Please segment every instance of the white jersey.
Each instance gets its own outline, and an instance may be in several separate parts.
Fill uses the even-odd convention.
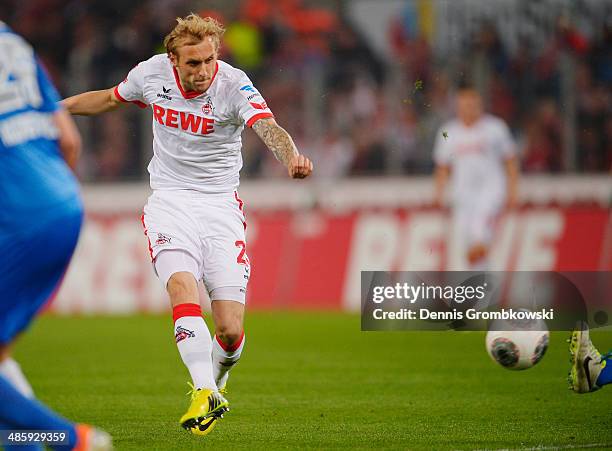
[[[503,162],[515,154],[515,146],[507,125],[499,118],[489,115],[485,115],[470,127],[466,127],[462,122],[456,119],[449,122],[442,126],[438,132],[434,149],[434,159],[437,165],[450,165],[451,173],[451,187],[454,204],[459,207],[471,204],[475,202],[486,204],[499,204],[504,201],[506,193],[506,174]]]
[[[152,190],[194,190],[205,193],[215,193],[232,192],[239,185],[239,172],[242,166],[241,135],[245,125],[250,126],[259,119],[273,116],[265,101],[244,72],[224,62],[219,60],[210,87],[203,93],[184,91],[179,81],[178,74],[166,54],[159,54],[139,64],[130,71],[126,79],[115,88],[115,94],[120,100],[134,103],[143,108],[150,106],[153,112],[153,157],[148,167]]]

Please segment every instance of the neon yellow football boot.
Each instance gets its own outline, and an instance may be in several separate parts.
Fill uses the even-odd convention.
[[[229,410],[228,402],[219,392],[208,389],[196,389],[192,387],[191,396],[191,403],[188,410],[180,419],[180,425],[185,429],[196,435],[207,435],[213,430],[218,419],[223,418],[223,414]]]

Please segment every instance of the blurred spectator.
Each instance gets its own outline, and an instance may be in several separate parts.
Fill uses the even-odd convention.
[[[523,167],[527,172],[563,172],[562,157],[565,136],[560,126],[569,111],[562,82],[573,77],[562,69],[569,62],[574,69],[575,101],[576,170],[583,171],[607,171],[611,169],[612,53],[612,20],[602,18],[606,9],[586,1],[570,20],[557,1],[546,0],[547,22],[537,26],[537,18],[529,17],[530,0],[519,0],[517,31],[509,37],[503,13],[487,15],[464,0],[453,0],[453,4],[465,2],[464,32],[453,47],[458,53],[442,57],[435,36],[446,24],[435,23],[435,8],[446,6],[443,0],[403,2],[379,31],[389,49],[388,56],[378,51],[364,25],[353,21],[350,12],[354,5],[350,0],[230,0],[211,2],[200,14],[216,16],[228,29],[221,56],[246,71],[263,92],[276,116],[313,156],[322,176],[369,175],[429,172],[435,129],[452,114],[453,85],[463,76],[470,76],[477,82],[491,112],[503,118],[523,141]],[[119,0],[3,0],[0,4],[0,18],[31,41],[64,96],[120,82],[135,63],[162,50],[161,41],[176,19],[202,6],[192,0],[178,0],[126,2]],[[87,180],[143,179],[150,148],[145,145],[149,126],[143,114],[135,109],[80,124],[87,152],[79,170]],[[244,138],[244,176],[276,176],[278,169],[269,152],[246,132]],[[598,24],[585,31],[572,23]],[[368,18],[365,26],[378,27],[382,24]],[[454,15],[464,10],[456,7]]]
[[[525,126],[526,134],[523,152],[523,170],[526,172],[556,172],[560,171],[562,166],[561,125],[561,120],[554,101],[550,98],[540,103],[533,116],[527,118]]]
[[[323,139],[315,143],[312,149],[304,149],[317,163],[316,177],[328,179],[332,180],[336,178],[340,178],[348,175],[355,155],[355,151],[353,147],[353,143],[351,139],[333,129],[329,129]]]

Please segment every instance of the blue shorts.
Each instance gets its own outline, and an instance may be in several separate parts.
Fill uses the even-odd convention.
[[[52,218],[24,218],[23,227],[17,230],[0,230],[0,344],[10,343],[20,332],[26,329],[37,313],[45,304],[58,287],[67,268],[77,243],[82,221],[83,212],[79,201],[59,211],[55,211]]]

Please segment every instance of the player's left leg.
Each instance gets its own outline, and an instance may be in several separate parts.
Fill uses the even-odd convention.
[[[212,354],[214,375],[217,385],[221,392],[225,390],[230,369],[238,362],[242,353],[245,342],[245,337],[243,324],[245,308],[244,304],[238,301],[234,301],[219,299],[214,299],[211,304],[212,312],[215,325],[215,336],[213,340],[213,350]],[[225,297],[230,297],[228,292]],[[213,290],[213,297],[216,295]]]
[[[238,361],[244,348],[245,339],[243,326],[247,286],[251,273],[251,267],[246,248],[246,219],[243,212],[243,204],[236,191],[234,193],[217,197],[204,204],[207,208],[200,214],[205,215],[207,233],[204,238],[206,251],[204,262],[204,282],[209,293],[215,329],[212,354],[214,375],[218,388],[225,390],[229,371]]]

